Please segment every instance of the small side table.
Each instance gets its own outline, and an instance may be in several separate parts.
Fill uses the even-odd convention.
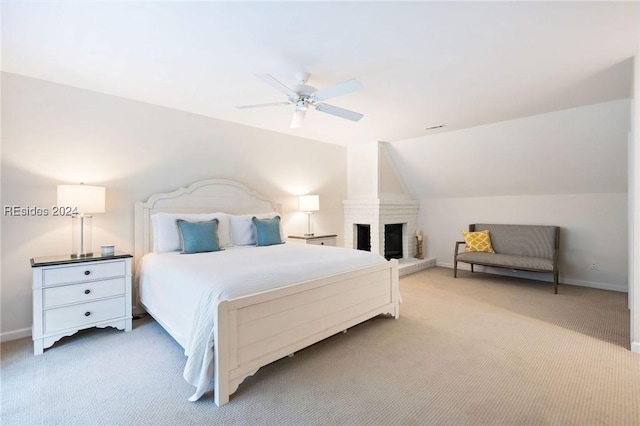
[[[301,243],[306,244],[317,245],[336,246],[336,241],[337,235],[325,235],[303,236],[297,236],[288,236],[288,240],[291,242]]]
[[[69,255],[32,258],[31,263],[33,275],[33,324],[32,333],[34,344],[34,354],[39,355],[62,337],[69,336],[83,329],[94,327],[113,327],[126,331],[132,330],[131,254],[119,252],[112,255],[102,256],[98,254],[85,258],[73,258]]]

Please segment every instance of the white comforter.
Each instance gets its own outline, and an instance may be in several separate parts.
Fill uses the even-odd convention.
[[[318,246],[292,243],[265,247],[246,246],[230,248],[220,252],[182,255],[177,252],[163,253],[151,253],[144,256],[139,269],[140,300],[160,321],[170,325],[173,334],[184,348],[187,361],[184,372],[184,378],[197,389],[188,400],[195,401],[211,388],[213,375],[213,352],[214,326],[217,301],[232,299],[298,283],[386,262],[383,257],[368,252],[336,247]]]

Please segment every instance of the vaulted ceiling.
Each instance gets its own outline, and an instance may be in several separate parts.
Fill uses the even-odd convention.
[[[639,2],[164,2],[4,1],[2,7],[2,67],[4,71],[137,100],[251,126],[342,145],[378,140],[395,141],[430,134],[425,127],[446,124],[436,133],[628,97],[631,83],[631,57],[639,51]],[[253,109],[235,109],[237,105],[283,101],[286,96],[254,76],[266,72],[288,85],[295,85],[294,73],[302,71],[310,72],[309,84],[321,89],[354,77],[362,83],[364,89],[330,100],[330,104],[364,113],[364,119],[353,122],[310,110],[302,128],[290,129],[292,105]]]

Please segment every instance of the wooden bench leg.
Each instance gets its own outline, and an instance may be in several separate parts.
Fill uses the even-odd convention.
[[[454,275],[453,273],[454,278],[457,278],[457,259],[458,258],[454,257]]]
[[[474,270],[474,264],[471,264],[471,271],[473,274]]]
[[[558,270],[555,270],[553,274],[554,278],[554,294],[558,294],[558,283],[559,279],[558,275]]]

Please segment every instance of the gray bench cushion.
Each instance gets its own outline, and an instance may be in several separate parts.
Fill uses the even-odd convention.
[[[504,225],[500,224],[475,224],[475,231],[489,230],[489,233],[494,251],[499,254],[505,254],[528,257],[537,258],[553,259],[557,226]],[[463,260],[459,255],[457,260]]]
[[[530,269],[553,272],[553,260],[549,259],[527,256],[509,255],[505,255],[497,253],[471,252],[460,252],[457,257],[458,261],[480,264],[491,266],[504,267],[516,269]]]

